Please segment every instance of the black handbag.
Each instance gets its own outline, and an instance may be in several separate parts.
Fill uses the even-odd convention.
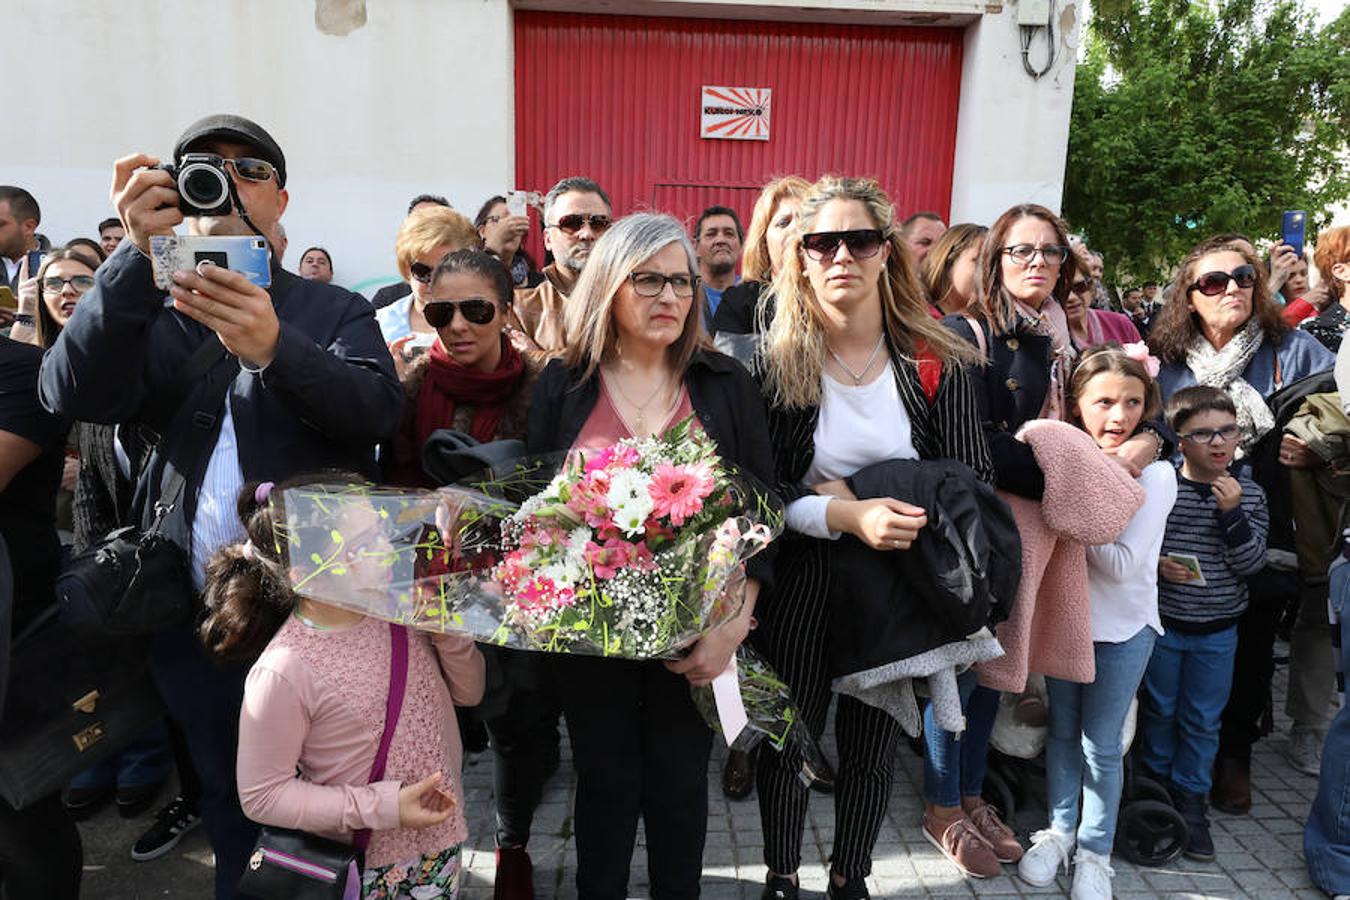
[[[151,525],[144,530],[131,526],[118,529],[75,556],[55,584],[62,621],[73,628],[113,636],[141,636],[189,623],[195,614],[196,602],[187,552],[165,534],[167,518],[180,510],[187,475],[170,464]],[[175,389],[164,403],[172,416],[189,387],[209,371],[227,352],[214,333],[190,358]],[[217,415],[200,411],[194,414],[192,431],[183,450],[185,458],[195,459],[203,455]],[[207,398],[208,408],[214,411],[223,400],[233,380],[224,376],[215,381]]]
[[[104,760],[162,720],[165,710],[149,671],[142,641],[92,640],[58,621],[58,609],[53,603],[18,635],[9,648],[8,689],[0,715],[0,798],[17,810],[56,792],[80,772]]]
[[[258,900],[354,900],[360,896],[360,874],[371,831],[361,830],[354,833],[351,846],[302,831],[265,826],[261,832],[238,887],[238,894]],[[400,715],[407,683],[409,636],[405,627],[390,623],[391,649],[391,668],[383,732],[368,782],[378,782],[383,776],[392,737]]]

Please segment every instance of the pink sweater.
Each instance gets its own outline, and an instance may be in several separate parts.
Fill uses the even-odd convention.
[[[383,728],[390,667],[390,632],[387,623],[368,618],[345,630],[316,630],[290,616],[248,674],[241,714],[237,775],[242,809],[251,819],[269,825],[301,829],[350,843],[352,831],[369,827],[373,832],[366,856],[369,867],[404,862],[454,846],[467,838],[461,777],[461,746],[453,706],[477,704],[484,690],[484,660],[471,639],[410,632],[408,681],[402,712],[392,738],[384,779],[367,784]],[[399,828],[398,792],[403,783],[414,783],[440,770],[453,790],[457,806],[453,815],[440,825],[420,830]]]

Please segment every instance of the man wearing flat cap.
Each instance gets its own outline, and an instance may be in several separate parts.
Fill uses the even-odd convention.
[[[141,427],[159,440],[136,485],[132,515],[143,527],[151,525],[158,502],[172,507],[164,529],[189,555],[192,581],[200,592],[206,560],[222,545],[246,539],[235,505],[242,486],[333,468],[375,475],[375,447],[401,420],[402,392],[369,303],[338,286],[300,279],[273,262],[271,288],[259,288],[237,272],[207,264],[174,274],[174,286],[167,295],[152,283],[150,235],[169,234],[184,220],[174,179],[149,155],[135,154],[115,162],[111,195],[127,237],[97,273],[97,280],[42,363],[40,392],[44,405],[70,419]],[[216,898],[232,898],[257,834],[240,809],[234,774],[238,723],[246,664],[222,666],[208,659],[189,622],[151,636],[150,664],[171,714],[183,728],[202,787],[201,809],[216,858]],[[229,214],[186,218],[190,234],[272,236],[288,202],[286,161],[280,146],[260,125],[236,115],[211,115],[188,127],[173,150],[175,164],[188,152],[217,155],[236,191]]]

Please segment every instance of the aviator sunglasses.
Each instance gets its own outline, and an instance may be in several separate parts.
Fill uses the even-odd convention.
[[[1256,274],[1254,268],[1250,265],[1241,265],[1230,272],[1218,271],[1208,272],[1198,277],[1192,284],[1189,289],[1198,291],[1205,296],[1215,296],[1225,292],[1230,279],[1236,283],[1239,287],[1244,289],[1253,287],[1256,280]]]
[[[424,307],[423,313],[428,324],[437,329],[447,327],[452,321],[457,308],[467,322],[476,325],[485,325],[492,321],[496,314],[496,304],[485,298],[475,297],[460,301],[447,301],[433,300]]]
[[[582,227],[588,224],[594,234],[599,235],[608,229],[612,223],[611,216],[604,214],[579,214],[562,215],[552,227],[556,228],[568,235],[573,235],[580,231]]]
[[[841,243],[847,247],[850,255],[856,259],[868,259],[877,255],[886,240],[886,236],[880,229],[861,229],[857,230],[807,233],[803,235],[801,241],[803,249],[813,260],[818,261],[834,257]]]

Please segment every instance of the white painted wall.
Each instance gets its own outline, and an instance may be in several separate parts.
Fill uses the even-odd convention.
[[[26,74],[24,90],[11,92],[0,154],[0,181],[32,190],[43,210],[42,232],[58,243],[78,235],[93,236],[97,222],[113,213],[108,194],[113,160],[138,150],[168,157],[180,131],[203,114],[234,111],[256,120],[271,132],[287,156],[290,205],[283,219],[289,235],[288,268],[294,268],[304,247],[321,243],[333,253],[339,283],[369,290],[371,281],[396,279],[392,240],[411,196],[424,192],[441,193],[470,217],[486,197],[511,188],[514,173],[513,44],[508,0],[371,0],[366,25],[338,38],[316,28],[314,0],[122,0],[104,5],[77,0],[0,0],[5,22],[23,23],[23,39],[6,41],[6,71]]]
[[[1037,81],[1023,71],[1016,4],[1005,5],[1001,11],[988,13],[967,28],[965,43],[951,203],[951,221],[991,224],[998,215],[1017,203],[1038,202],[1058,212],[1061,204],[1075,72],[1080,17],[1077,0],[1054,4],[1056,64]],[[1033,40],[1030,56],[1034,69],[1043,67],[1047,55],[1043,28]]]
[[[24,40],[8,42],[7,70],[32,74],[40,89],[10,98],[11,120],[0,146],[0,183],[20,184],[35,193],[44,211],[41,230],[56,242],[92,233],[97,221],[113,213],[107,196],[113,160],[136,150],[167,155],[183,127],[206,113],[232,111],[252,117],[272,132],[287,154],[291,204],[283,220],[290,238],[289,268],[310,244],[324,244],[335,258],[337,282],[366,292],[395,277],[392,240],[411,196],[424,192],[442,193],[469,216],[487,196],[511,188],[514,174],[513,43],[510,0],[366,0],[367,22],[339,38],[316,26],[316,0],[127,0],[98,5],[82,0],[2,0],[6,19],[24,23]],[[952,200],[952,221],[989,222],[1012,203],[1033,200],[1060,208],[1078,28],[1077,0],[1061,0],[1056,15],[1058,61],[1050,73],[1036,82],[1021,71],[1015,6],[989,5],[967,28]],[[846,15],[856,21],[882,23],[907,14],[931,21],[976,16],[971,0],[803,0],[796,13]],[[667,9],[775,18],[786,0],[666,0]],[[613,0],[585,5],[589,11],[651,11],[652,0]],[[523,6],[576,6],[575,0],[523,0]],[[324,7],[360,7],[360,0],[317,0]],[[1044,45],[1038,37],[1032,59],[1043,59]]]

